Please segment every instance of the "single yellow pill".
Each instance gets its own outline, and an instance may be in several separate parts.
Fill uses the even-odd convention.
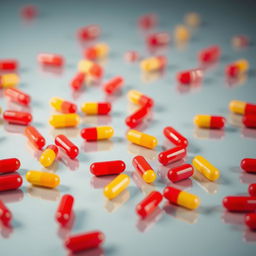
[[[187,15],[184,17],[184,20],[186,24],[187,25],[191,27],[195,27],[194,28],[199,26],[201,23],[201,19],[199,14],[195,13],[192,12],[192,13],[185,14]]]
[[[176,41],[185,42],[183,41],[188,41],[190,38],[190,33],[187,27],[183,25],[178,25],[175,29],[175,37]]]
[[[5,88],[12,87],[16,86],[19,82],[20,80],[18,75],[14,73],[8,73],[10,74],[6,74],[0,75],[0,88]]]
[[[50,125],[51,125],[55,128],[56,128],[74,127],[78,125],[80,121],[80,116],[79,118],[78,114],[73,113],[71,114],[61,114],[53,115],[51,116],[49,121]]]
[[[52,165],[55,160],[57,156],[58,150],[57,146],[53,145],[49,145],[43,152],[40,157],[39,160],[39,161],[44,167],[48,167]]]

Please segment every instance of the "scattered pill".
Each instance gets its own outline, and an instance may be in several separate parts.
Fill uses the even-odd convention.
[[[30,113],[26,112],[11,110],[6,110],[3,114],[3,119],[9,123],[13,124],[22,125],[29,125],[29,124],[32,120],[32,115]]]
[[[24,133],[25,135],[28,139],[36,148],[41,150],[45,145],[45,139],[39,132],[35,127],[31,126],[27,126],[25,129]]]
[[[134,90],[130,90],[128,93],[128,97],[129,101],[137,105],[143,106],[147,105],[145,106],[152,107],[154,104],[154,100],[150,97],[149,97],[146,95],[138,91]]]
[[[242,160],[240,164],[240,166],[245,172],[252,173],[256,173],[256,159],[250,158],[246,158]]]
[[[148,114],[150,110],[150,108],[146,105],[139,108],[139,109],[125,119],[125,121],[126,125],[130,127],[130,128],[134,128],[141,124]]]
[[[127,51],[124,55],[124,60],[126,60],[128,62],[135,62],[139,60],[140,56],[140,54],[136,51]]]
[[[193,69],[180,72],[177,73],[176,78],[179,84],[183,85],[198,84],[202,82],[203,77],[203,73],[202,69],[196,68],[197,69]]]
[[[157,23],[157,16],[154,14],[148,14],[141,16],[138,21],[138,24],[141,29],[145,29],[146,30],[151,29],[155,27]]]
[[[79,148],[64,135],[59,135],[55,137],[55,143],[58,147],[62,148],[71,159],[75,159],[78,156],[79,152]]]
[[[0,174],[5,173],[7,173],[14,172],[20,168],[20,163],[19,159],[15,158],[9,158],[5,159],[0,159]]]
[[[165,46],[169,44],[170,40],[170,35],[166,32],[160,32],[152,34],[147,37],[147,42],[150,47],[154,47]]]
[[[15,87],[20,81],[20,79],[18,75],[14,73],[7,73],[9,74],[4,74],[0,75],[0,88],[8,88]]]
[[[107,82],[103,85],[103,89],[105,93],[111,95],[115,93],[120,90],[123,85],[124,81],[124,79],[122,77],[118,76],[119,77],[115,77],[111,79],[111,80]]]
[[[158,159],[160,163],[164,165],[168,165],[169,164],[180,160],[186,157],[187,153],[186,147],[184,146],[179,146],[172,148],[162,152],[158,155]]]
[[[248,193],[251,195],[249,196],[253,196],[256,197],[256,183],[252,184],[250,184],[248,188]]]
[[[185,164],[169,169],[167,175],[168,179],[173,182],[176,182],[187,179],[193,175],[194,171],[193,166],[190,164]]]
[[[60,67],[64,65],[64,58],[60,55],[55,54],[41,53],[42,54],[38,54],[37,58],[39,63],[42,65],[58,67]]]
[[[10,211],[2,201],[0,199],[0,218],[1,222],[5,225],[8,225],[12,218],[12,215]]]
[[[75,127],[79,125],[80,121],[80,118],[78,114],[72,113],[68,113],[70,114],[60,114],[52,115],[49,120],[49,124],[53,126],[55,128],[56,128]]]
[[[58,149],[57,146],[53,145],[49,145],[43,152],[40,157],[39,159],[39,163],[40,162],[42,166],[47,167],[51,166],[54,162],[56,158],[58,153]]]
[[[242,121],[245,126],[245,127],[250,128],[256,128],[256,115],[244,115],[242,119]]]
[[[77,91],[81,89],[84,85],[86,78],[86,73],[82,72],[77,72],[75,76],[72,79],[70,83],[70,87],[74,90]]]
[[[106,115],[110,112],[112,107],[110,102],[86,102],[82,104],[81,108],[82,112],[88,115]]]
[[[256,104],[254,104],[242,101],[234,100],[233,100],[229,103],[229,107],[230,111],[236,114],[247,115],[256,115]]]
[[[226,122],[225,118],[221,116],[220,116],[202,115],[196,115],[194,118],[194,123],[197,127],[202,128],[220,129],[221,129],[225,126],[225,122]]]
[[[223,205],[228,211],[241,212],[252,212],[256,210],[256,197],[242,196],[228,196],[223,199]]]
[[[0,71],[16,71],[14,70],[18,69],[18,61],[14,59],[0,59]]]
[[[77,111],[77,107],[76,104],[72,103],[73,102],[66,101],[61,98],[57,97],[52,97],[50,101],[50,105],[57,111],[61,112],[62,113],[75,113]]]
[[[187,42],[190,38],[191,37],[189,29],[186,26],[182,25],[178,25],[177,27],[176,25],[174,32],[175,40],[179,42]]]
[[[120,160],[114,160],[116,161],[112,161],[96,162],[91,164],[90,167],[90,171],[93,175],[98,176],[102,176],[118,174],[122,173],[125,170],[126,166],[124,162]]]
[[[201,22],[201,19],[199,14],[192,12],[193,13],[189,13],[185,15],[184,20],[185,24],[189,26],[190,27],[194,28],[200,26]]]
[[[240,60],[234,62],[226,66],[225,72],[227,76],[227,77],[232,78],[237,77],[243,73],[247,72],[249,68],[249,63],[248,61],[244,59],[240,59]]]
[[[29,95],[25,93],[18,89],[14,88],[8,88],[4,91],[4,95],[12,101],[22,105],[24,105],[26,106],[30,104],[31,99]]]
[[[78,64],[78,68],[79,72],[85,73],[93,78],[98,79],[102,78],[104,72],[102,67],[98,64],[90,61],[88,60],[81,60]]]
[[[127,133],[127,140],[133,143],[147,148],[152,149],[156,147],[158,143],[157,139],[153,136],[146,134],[136,130],[129,130]]]
[[[164,56],[155,56],[153,57],[152,57],[145,59],[141,61],[140,66],[142,70],[142,71],[149,72],[158,71],[164,69],[167,65],[167,58]]]
[[[188,141],[185,137],[172,127],[170,126],[163,128],[163,133],[167,139],[177,146],[188,146]]]
[[[34,19],[37,15],[38,17],[38,10],[37,6],[33,5],[25,5],[25,6],[21,8],[21,16],[26,19]]]
[[[244,35],[237,35],[233,37],[231,41],[231,45],[232,43],[233,47],[238,48],[244,48],[249,46],[250,42],[249,37],[248,37]]]
[[[248,213],[250,214],[246,214],[245,219],[245,224],[252,230],[256,230],[256,213]]]
[[[0,191],[16,190],[17,189],[21,186],[23,182],[22,178],[23,177],[16,173],[12,173],[10,174],[1,175],[0,178]]]
[[[215,46],[211,46],[200,51],[198,55],[199,62],[203,64],[206,64],[218,61],[220,59],[221,53],[221,48],[217,45],[213,45]]]
[[[107,56],[109,52],[109,46],[107,44],[103,43],[97,43],[97,44],[86,49],[85,48],[84,55],[84,56],[86,59],[93,60],[101,59],[107,57]]]
[[[95,24],[91,25],[90,25],[83,27],[79,29],[77,34],[79,39],[87,41],[88,40],[92,40],[96,39],[100,36],[101,32],[101,29],[99,25],[93,25]]]
[[[114,131],[112,127],[108,126],[100,126],[96,127],[84,128],[81,130],[81,137],[87,141],[92,141],[103,140],[111,138],[114,134]]]

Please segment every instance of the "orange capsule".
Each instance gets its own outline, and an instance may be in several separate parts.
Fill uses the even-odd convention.
[[[77,107],[76,104],[72,103],[73,102],[66,101],[61,98],[57,97],[52,97],[50,101],[50,105],[56,110],[62,113],[75,113],[77,111]]]
[[[37,56],[37,58],[39,63],[43,65],[58,67],[59,67],[63,66],[64,62],[64,58],[60,55],[54,54],[42,53]]]

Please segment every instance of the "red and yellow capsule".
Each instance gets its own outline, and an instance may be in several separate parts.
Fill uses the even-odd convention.
[[[20,81],[20,79],[18,75],[14,73],[7,73],[9,74],[4,74],[0,75],[0,88],[8,88],[15,87]]]
[[[228,65],[226,68],[225,72],[227,76],[231,78],[236,77],[241,74],[247,72],[249,68],[249,62],[247,60],[243,59],[242,59]]]
[[[226,122],[225,118],[221,116],[220,116],[202,115],[196,115],[194,118],[194,124],[200,128],[206,128],[217,129],[221,129],[225,126],[225,122]]]
[[[107,102],[86,102],[82,104],[81,109],[83,112],[84,113],[88,115],[107,115],[111,110],[111,103]]]
[[[75,113],[77,111],[77,107],[76,104],[72,103],[73,102],[66,101],[63,99],[58,97],[54,97],[50,99],[50,104],[55,110],[65,114],[68,113]]]
[[[147,105],[145,106],[152,107],[154,104],[154,100],[150,97],[149,97],[146,95],[138,91],[134,90],[130,90],[128,93],[128,100],[133,103],[137,105],[143,106]]]
[[[111,138],[114,134],[114,130],[112,127],[108,126],[97,126],[99,127],[83,128],[81,131],[81,137],[87,141],[91,141],[104,140]]]
[[[245,115],[256,115],[256,104],[254,104],[242,101],[234,100],[233,100],[229,103],[229,107],[230,111],[236,114]]]
[[[46,142],[45,139],[39,132],[35,127],[31,126],[27,126],[25,129],[24,133],[25,135],[28,139],[36,148],[41,149],[44,147]]]
[[[49,124],[53,126],[55,128],[60,128],[73,127],[78,126],[80,122],[80,118],[78,114],[72,113],[68,113],[70,114],[62,114],[52,115],[49,120]]]
[[[49,145],[43,152],[40,157],[39,159],[39,163],[40,162],[42,166],[47,167],[51,166],[54,162],[56,158],[58,153],[58,149],[57,146],[53,145]]]
[[[12,101],[22,105],[24,105],[26,106],[30,104],[31,99],[29,95],[25,93],[18,89],[14,88],[9,88],[4,91],[4,95]]]
[[[102,78],[104,72],[102,67],[98,64],[88,60],[81,60],[78,64],[78,68],[79,72],[85,73],[89,76],[93,78],[98,79]]]
[[[140,64],[141,70],[147,72],[151,72],[164,69],[167,65],[167,58],[164,56],[154,56],[156,57],[151,57],[143,60]]]
[[[183,85],[198,84],[202,82],[203,78],[203,70],[199,68],[195,68],[197,69],[193,69],[182,71],[177,73],[176,78],[179,84]]]
[[[37,58],[38,62],[42,65],[58,67],[60,67],[64,65],[64,59],[61,55],[46,53],[40,53],[42,54],[38,54]]]
[[[146,134],[136,130],[129,130],[127,133],[126,138],[127,136],[127,140],[133,143],[147,148],[152,149],[156,147],[158,143],[157,139],[153,136]]]
[[[169,44],[170,40],[170,35],[166,32],[160,32],[152,34],[147,37],[147,42],[150,47],[154,47],[165,46]]]
[[[84,56],[86,59],[93,60],[101,59],[107,57],[107,56],[109,52],[109,46],[105,43],[98,43],[84,50]]]
[[[99,37],[101,33],[101,29],[99,25],[95,24],[92,24],[85,27],[79,28],[77,34],[79,39],[87,41],[87,40],[91,40],[95,39]]]

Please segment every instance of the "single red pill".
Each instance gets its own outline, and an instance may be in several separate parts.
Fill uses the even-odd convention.
[[[240,166],[245,172],[252,173],[256,173],[256,159],[250,158],[246,158],[242,160],[240,164]]]
[[[176,130],[172,127],[170,126],[168,126],[164,128],[163,133],[167,139],[177,146],[183,146],[187,147],[188,145],[188,140]]]
[[[160,32],[152,34],[147,37],[147,42],[149,46],[154,47],[165,46],[169,44],[170,40],[170,35],[166,32]]]
[[[102,232],[98,231],[92,231],[86,233],[72,236],[68,237],[66,241],[65,242],[65,246],[70,250],[73,252],[77,252],[85,250],[92,249],[98,247],[103,243],[105,239],[105,235]]]
[[[184,164],[180,166],[178,166],[174,168],[169,169],[167,175],[168,179],[173,182],[177,182],[188,178],[192,176],[194,172],[193,166],[190,164]]]
[[[29,95],[25,93],[18,89],[14,88],[9,88],[4,91],[4,95],[10,99],[12,101],[26,106],[30,104],[31,99]]]
[[[115,93],[120,90],[123,85],[124,81],[124,79],[122,77],[118,76],[119,77],[115,77],[103,85],[103,89],[105,93],[110,94],[110,95]]]
[[[198,55],[198,58],[201,63],[209,63],[217,61],[220,58],[221,54],[221,48],[217,45],[213,45],[215,46],[211,46],[200,51]]]
[[[63,66],[64,62],[64,58],[60,55],[54,54],[43,53],[39,54],[37,58],[39,63],[42,65],[50,66],[59,67]]]
[[[252,184],[250,184],[248,188],[248,192],[250,195],[251,196],[256,197],[256,183]]]
[[[139,27],[146,30],[151,29],[155,27],[157,23],[157,16],[154,14],[147,14],[142,16],[141,16],[138,21],[138,23]]]
[[[22,7],[21,12],[21,16],[26,19],[31,19],[35,18],[38,14],[38,11],[37,6],[33,5],[24,5],[26,6]]]
[[[146,105],[144,106],[143,106],[136,111],[125,119],[125,124],[131,128],[135,128],[136,127],[143,122],[143,121],[148,114],[150,110],[150,108]]]
[[[145,218],[151,214],[157,207],[160,203],[162,201],[163,197],[161,193],[157,191],[152,191],[151,193],[144,198],[141,202],[137,204],[136,208],[136,212],[141,218]]]
[[[188,70],[182,71],[177,73],[176,78],[178,82],[179,83],[183,85],[196,84],[198,84],[202,82],[203,78],[203,71],[201,69],[197,68],[195,69]]]
[[[256,197],[244,196],[228,196],[223,199],[223,205],[228,211],[241,212],[248,212],[255,211],[256,209]]]
[[[12,219],[12,215],[10,211],[0,199],[0,220],[1,220],[3,224],[8,224],[11,220]]]
[[[78,72],[72,79],[70,83],[71,88],[76,91],[81,89],[84,85],[84,84],[86,77],[86,73],[80,72]]]
[[[0,59],[0,71],[15,71],[18,67],[18,61],[13,59]]]
[[[79,39],[84,40],[91,40],[95,39],[99,37],[101,33],[101,29],[99,25],[88,25],[88,26],[80,28],[77,33]]]
[[[45,145],[46,142],[45,139],[39,132],[35,127],[31,126],[27,126],[25,129],[24,133],[25,135],[28,139],[36,148],[41,150]]]
[[[23,181],[21,176],[20,175],[16,173],[11,173],[13,174],[9,174],[1,175],[0,178],[0,191],[5,191],[18,189],[22,184]]]
[[[245,219],[245,224],[252,230],[256,230],[256,213],[248,213],[250,214],[246,214]]]
[[[182,146],[179,146],[172,148],[168,150],[162,152],[158,155],[158,159],[160,163],[164,165],[168,165],[169,164],[180,160],[186,157],[187,151],[186,152],[186,147]]]
[[[28,125],[32,120],[32,115],[30,113],[26,112],[11,110],[6,110],[3,114],[3,119],[8,122],[12,124],[24,125]]]
[[[79,153],[79,151],[78,147],[74,144],[64,135],[59,135],[55,137],[55,144],[63,149],[70,158],[73,159],[77,157]]]
[[[114,160],[116,161],[112,161],[96,162],[91,164],[90,167],[90,171],[93,175],[97,176],[101,176],[118,174],[122,173],[125,170],[126,166],[124,162],[120,160]]]
[[[20,168],[20,161],[16,158],[9,158],[7,159],[1,159],[0,162],[0,173],[7,173],[14,172]]]
[[[248,128],[256,128],[256,115],[245,115],[242,120],[243,124]]]

